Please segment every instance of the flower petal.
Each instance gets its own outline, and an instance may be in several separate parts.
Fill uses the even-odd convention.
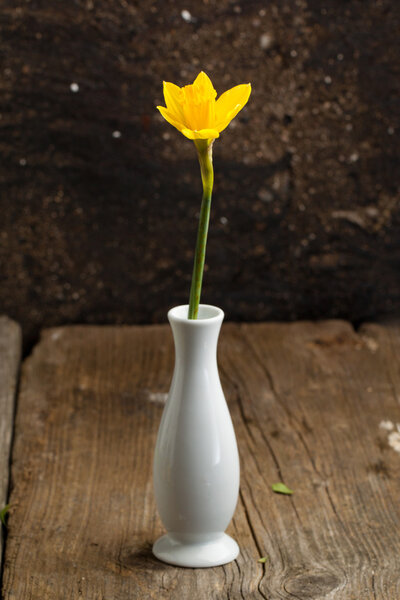
[[[168,122],[180,131],[185,127],[185,125],[178,121],[176,118],[175,114],[171,114],[171,112],[166,108],[162,106],[157,106],[157,108],[165,119]]]
[[[171,114],[175,115],[178,121],[184,121],[182,106],[182,92],[181,88],[174,84],[169,82],[163,81],[163,91],[166,105],[168,110]]]
[[[219,137],[219,132],[215,129],[208,129],[194,130],[183,128],[180,132],[188,138],[192,140],[197,139],[214,139]]]
[[[213,86],[212,82],[205,72],[201,71],[196,78],[193,83],[193,87],[197,89],[206,99],[212,98],[213,99],[216,97],[217,93]]]
[[[230,122],[246,104],[249,98],[251,91],[251,84],[241,84],[223,93],[216,101],[216,126],[220,132],[227,127]]]

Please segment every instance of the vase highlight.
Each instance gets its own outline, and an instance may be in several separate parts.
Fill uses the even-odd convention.
[[[175,342],[175,365],[171,386],[159,429],[154,458],[154,491],[159,514],[168,533],[154,543],[153,552],[158,559],[171,564],[189,567],[209,567],[225,564],[235,559],[239,553],[239,547],[233,539],[224,533],[234,513],[238,498],[240,469],[236,439],[230,415],[221,385],[217,365],[217,342],[224,314],[221,309],[208,305],[200,305],[198,319],[188,319],[188,304],[171,309],[168,314]]]

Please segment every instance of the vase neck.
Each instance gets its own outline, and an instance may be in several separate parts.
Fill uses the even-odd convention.
[[[215,307],[207,307],[207,305],[201,305],[199,311],[200,318],[195,320],[189,320],[187,317],[187,305],[171,310],[168,315],[174,337],[176,361],[180,363],[194,362],[200,365],[216,365],[217,344],[220,330],[223,319],[223,312],[219,309]],[[209,311],[203,309],[206,306]]]

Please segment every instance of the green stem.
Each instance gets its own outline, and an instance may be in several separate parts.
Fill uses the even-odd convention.
[[[212,160],[212,141],[206,140],[195,140],[200,165],[203,188],[203,192],[199,223],[196,246],[190,294],[188,317],[190,319],[197,319],[200,299],[205,259],[207,238],[210,214],[210,210],[214,176]]]

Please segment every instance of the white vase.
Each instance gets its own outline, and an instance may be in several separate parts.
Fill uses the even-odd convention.
[[[210,567],[225,564],[235,559],[239,553],[239,547],[233,539],[224,533],[234,513],[238,497],[240,472],[238,452],[234,430],[219,378],[217,363],[217,342],[224,315],[222,310],[214,306],[200,305],[198,320],[187,319],[188,305],[172,308],[168,314],[175,342],[175,366],[170,390],[159,429],[154,458],[154,485],[156,502],[161,519],[168,533],[156,541],[153,547],[154,556],[165,562],[186,567]]]

